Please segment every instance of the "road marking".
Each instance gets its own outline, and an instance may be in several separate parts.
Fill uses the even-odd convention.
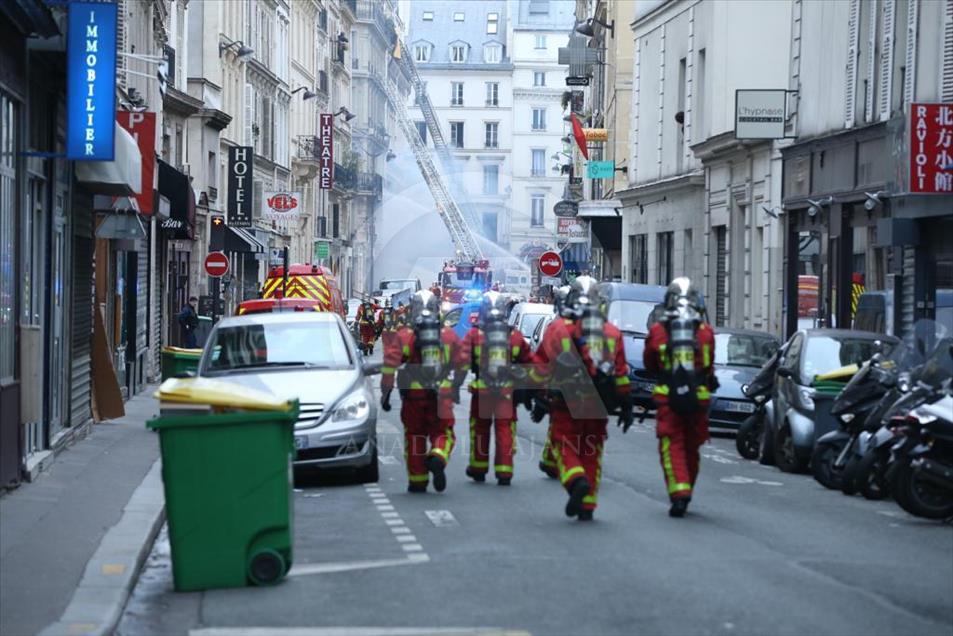
[[[735,476],[721,478],[719,482],[731,484],[754,484],[770,486],[783,486],[782,482],[758,480],[758,479],[735,475]]]
[[[392,533],[397,534],[406,534],[411,532],[410,529],[402,526],[400,527],[392,527],[391,529]]]
[[[426,510],[425,514],[435,527],[440,527],[453,526],[455,525],[460,525],[453,515],[449,510]]]
[[[365,627],[209,627],[190,630],[188,636],[531,636],[529,631],[497,628],[449,628]]]
[[[423,550],[422,546],[418,544],[414,543],[415,544],[405,544],[401,546],[405,551],[410,552],[418,552]]]
[[[385,519],[385,523],[390,526],[401,526],[404,524],[403,520],[399,519]]]
[[[395,537],[398,542],[416,542],[417,540],[415,536],[411,534],[402,534],[404,535],[399,535]]]
[[[394,518],[399,517],[399,514],[396,512],[382,512],[381,515],[383,519]]]
[[[393,465],[398,464],[398,459],[395,457],[387,455],[379,455],[378,459],[380,464],[389,465]]]
[[[378,511],[383,512],[394,511],[394,506],[392,505],[378,505],[376,506]]]
[[[423,562],[424,560],[402,558],[398,559],[375,560],[310,564],[294,565],[286,576],[291,577],[303,576],[360,570],[402,566],[417,562]]]
[[[371,501],[384,522],[390,528],[395,539],[405,553],[405,559],[396,561],[406,563],[420,563],[429,561],[429,557],[423,550],[417,539],[405,525],[386,494],[376,484],[366,484],[365,489]],[[352,569],[367,569],[373,567],[388,567],[393,564],[394,560],[378,561],[353,562],[346,566]],[[309,573],[324,573],[330,571],[343,571],[339,569],[333,569],[334,564],[317,564],[313,566],[301,566]],[[429,511],[436,513],[445,513],[438,515],[442,518],[449,516],[451,523],[456,523],[449,511]]]

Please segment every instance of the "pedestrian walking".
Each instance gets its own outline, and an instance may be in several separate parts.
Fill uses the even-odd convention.
[[[441,493],[446,487],[446,468],[455,443],[453,405],[460,402],[459,391],[467,373],[459,365],[462,358],[459,339],[451,328],[442,325],[438,299],[429,291],[421,290],[412,297],[410,307],[411,327],[398,330],[396,338],[390,340],[391,346],[385,347],[381,384],[381,408],[389,412],[391,396],[396,382],[401,398],[401,418],[404,428],[405,453],[408,476],[408,492],[426,492],[432,473],[434,489]]]
[[[687,510],[698,475],[700,460],[699,448],[708,438],[708,408],[711,389],[716,388],[713,367],[714,335],[706,321],[702,296],[687,277],[673,279],[667,290],[664,302],[665,312],[661,321],[651,326],[643,354],[646,370],[661,376],[652,394],[657,409],[656,422],[660,459],[671,504],[669,515],[682,518]]]
[[[187,303],[182,309],[177,317],[181,332],[183,342],[185,348],[197,348],[197,340],[196,331],[199,325],[198,316],[196,310],[197,297],[190,296]]]

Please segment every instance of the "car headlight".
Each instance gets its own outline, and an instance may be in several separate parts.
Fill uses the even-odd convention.
[[[814,389],[807,387],[800,387],[798,390],[798,395],[803,409],[808,410],[813,410],[815,406],[813,398],[815,394]]]
[[[368,416],[370,411],[370,403],[365,391],[361,390],[351,394],[338,402],[331,415],[330,422],[362,420]]]

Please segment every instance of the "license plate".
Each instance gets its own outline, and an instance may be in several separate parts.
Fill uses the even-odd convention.
[[[749,402],[729,401],[725,405],[725,410],[731,412],[752,413],[755,409],[755,405]]]
[[[651,394],[655,387],[655,384],[650,382],[635,382],[636,386],[640,389]]]
[[[307,436],[296,436],[294,439],[294,444],[296,449],[300,450],[301,449],[307,449],[309,446],[309,440]]]

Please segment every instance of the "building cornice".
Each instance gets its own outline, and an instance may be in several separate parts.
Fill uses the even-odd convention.
[[[690,146],[696,157],[703,161],[708,161],[716,156],[768,146],[773,142],[768,139],[756,139],[748,140],[736,138],[734,131],[728,131]]]
[[[446,63],[419,63],[418,69],[422,76],[428,71],[470,71],[493,72],[502,72],[514,70],[513,63],[505,63],[492,64]]]
[[[203,102],[172,86],[167,86],[165,94],[163,98],[163,108],[186,117],[190,116],[200,111],[204,106]]]
[[[233,117],[221,110],[212,108],[204,108],[199,111],[199,115],[206,120],[204,124],[218,131],[225,129],[233,119]]]
[[[556,88],[539,87],[527,88],[513,87],[513,95],[514,99],[518,98],[543,99],[554,101],[558,101],[562,98],[563,90]]]
[[[688,188],[697,189],[703,189],[705,184],[705,176],[703,172],[696,171],[652,182],[637,184],[627,189],[618,191],[616,195],[625,206],[629,205],[635,199],[648,195],[657,195]]]

